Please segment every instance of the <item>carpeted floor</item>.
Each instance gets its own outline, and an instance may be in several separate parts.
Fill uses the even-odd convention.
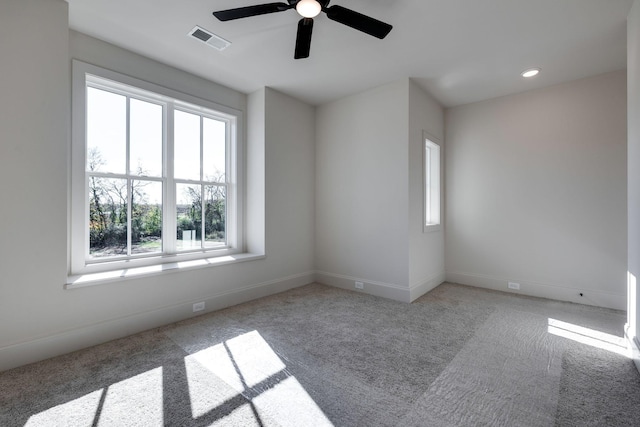
[[[484,290],[446,283],[409,305],[315,284],[31,365],[0,373],[0,426],[484,426],[640,426],[640,376],[631,361],[623,355],[622,331],[626,316],[622,312]]]

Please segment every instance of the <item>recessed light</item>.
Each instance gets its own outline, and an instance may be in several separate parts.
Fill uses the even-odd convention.
[[[521,74],[522,77],[529,78],[533,77],[539,74],[539,73],[541,69],[539,68],[529,68],[531,69],[524,70]]]

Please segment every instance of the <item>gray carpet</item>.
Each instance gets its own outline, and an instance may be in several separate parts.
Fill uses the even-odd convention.
[[[0,373],[0,426],[477,426],[640,426],[640,376],[630,360],[610,350],[619,349],[625,316],[622,312],[490,291],[445,283],[410,305],[314,284],[60,357]],[[605,342],[609,350],[595,348],[593,343]],[[589,331],[600,331],[594,342]],[[587,344],[575,340],[587,336]]]

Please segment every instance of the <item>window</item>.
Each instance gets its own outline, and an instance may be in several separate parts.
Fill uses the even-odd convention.
[[[425,137],[424,140],[424,174],[425,180],[424,184],[425,192],[425,220],[424,222],[425,230],[438,229],[440,225],[440,145]]]
[[[71,274],[79,274],[213,257],[241,252],[241,213],[239,171],[240,146],[237,133],[240,112],[96,67],[74,61],[74,78],[71,201]]]

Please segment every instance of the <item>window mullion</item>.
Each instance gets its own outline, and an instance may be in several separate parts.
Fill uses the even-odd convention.
[[[200,224],[201,232],[201,248],[205,248],[205,224],[206,220],[205,213],[205,207],[206,203],[205,196],[205,187],[204,183],[201,183],[200,187],[201,199],[201,226]]]
[[[126,96],[126,124],[125,163],[125,173],[127,177],[127,222],[126,226],[127,230],[127,256],[131,256],[132,250],[132,216],[133,186],[133,182],[130,176],[131,171],[130,164],[130,131],[131,127],[130,118],[130,97]]]
[[[229,185],[227,181],[223,186],[224,189],[225,203],[224,209],[225,221],[227,225],[225,228],[225,246],[229,246],[229,225],[228,227],[229,221],[229,202],[230,198]]]
[[[200,167],[200,186],[201,208],[201,222],[200,226],[201,230],[201,248],[205,248],[205,205],[204,166],[204,119],[202,115],[200,115],[200,157],[199,161]]]
[[[131,256],[132,250],[132,215],[133,211],[132,207],[133,197],[133,187],[134,183],[132,178],[128,176],[127,181],[127,195],[126,193],[127,201],[127,256]]]
[[[164,145],[164,156],[163,160],[165,177],[163,190],[165,199],[163,206],[163,238],[164,252],[168,254],[172,254],[176,253],[177,223],[176,217],[177,213],[176,204],[176,184],[174,178],[174,163],[170,160],[174,159],[175,147],[174,118],[174,104],[170,102],[165,105],[164,122],[164,135],[163,139]]]

